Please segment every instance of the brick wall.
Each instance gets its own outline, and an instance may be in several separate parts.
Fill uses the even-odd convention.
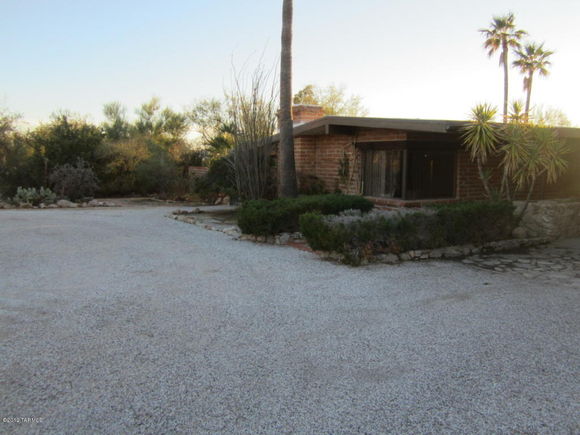
[[[395,140],[406,140],[406,132],[378,129],[363,132],[355,135],[304,136],[295,138],[295,155],[297,172],[306,175],[314,175],[322,179],[326,186],[327,190],[332,191],[339,189],[346,193],[355,194],[360,194],[360,177],[362,169],[362,152],[354,147],[355,142],[365,142]],[[340,162],[345,154],[349,157],[350,173],[346,184],[342,184],[339,175]]]
[[[382,129],[368,130],[355,135],[302,136],[295,138],[295,155],[297,172],[302,175],[315,175],[323,180],[328,191],[333,191],[338,188],[346,193],[355,194],[361,194],[362,152],[354,147],[354,143],[359,142],[386,141],[391,140],[407,140],[406,132]],[[532,199],[548,199],[580,196],[580,149],[570,157],[569,171],[555,184],[547,184],[545,178],[538,180]],[[463,147],[457,151],[456,164],[456,195],[458,199],[467,200],[485,199],[485,193],[479,175],[476,163],[472,161],[469,155]],[[497,167],[500,162],[500,158],[494,158],[487,162],[486,169],[492,169],[491,186],[499,191],[501,181],[501,174]],[[344,152],[349,157],[351,173],[347,185],[341,184],[339,173],[340,162]],[[522,198],[526,193],[522,192],[517,197]]]

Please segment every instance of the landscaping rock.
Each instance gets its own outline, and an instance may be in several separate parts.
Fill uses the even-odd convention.
[[[60,208],[74,208],[78,207],[78,204],[75,203],[64,199],[60,199],[62,200],[57,201],[56,205]]]
[[[522,227],[518,227],[513,230],[512,235],[515,239],[525,239],[527,236],[528,235],[526,229]]]

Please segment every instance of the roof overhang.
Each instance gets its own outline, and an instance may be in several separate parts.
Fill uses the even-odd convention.
[[[294,126],[293,131],[293,136],[318,136],[334,134],[354,134],[361,129],[382,129],[411,132],[438,134],[453,134],[457,135],[463,127],[469,124],[470,121],[445,120],[406,119],[388,118],[355,117],[335,116],[326,116],[321,118]],[[555,129],[562,138],[580,138],[580,128],[568,128],[560,127]],[[279,133],[271,137],[273,143],[279,142]]]

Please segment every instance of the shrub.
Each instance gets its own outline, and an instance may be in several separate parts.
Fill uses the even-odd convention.
[[[211,163],[208,173],[201,177],[197,178],[194,182],[194,192],[199,195],[200,199],[205,202],[214,204],[220,195],[236,196],[235,181],[235,177],[232,166],[225,157],[216,160]]]
[[[61,197],[65,197],[73,201],[84,198],[93,196],[98,187],[98,180],[94,172],[85,161],[79,158],[75,165],[65,164],[57,167],[50,176],[49,180],[53,186],[57,194]]]
[[[243,233],[258,235],[271,235],[283,232],[292,232],[299,230],[299,218],[302,214],[313,211],[317,211],[323,215],[336,214],[344,210],[355,209],[366,213],[373,208],[373,203],[363,197],[338,194],[307,196],[295,198],[283,198],[271,201],[265,200],[255,200],[244,202],[238,213],[238,223]]]
[[[463,202],[436,207],[440,229],[445,236],[446,241],[451,245],[457,245],[471,243],[478,245],[491,241],[509,238],[516,223],[514,213],[515,207],[509,201],[479,201],[477,202]]]
[[[13,202],[17,205],[23,205],[27,204],[36,206],[42,203],[46,204],[50,204],[55,202],[56,196],[51,190],[47,188],[41,187],[37,190],[36,188],[28,188],[18,187],[16,194],[13,198]]]
[[[442,206],[429,210],[399,214],[390,214],[372,213],[366,216],[324,216],[319,213],[308,213],[300,216],[300,230],[313,249],[341,254],[344,262],[357,265],[364,259],[379,254],[404,252],[409,250],[438,248],[438,247],[471,243],[479,245],[492,241],[509,238],[515,225],[514,208],[510,202],[493,202],[467,202]]]
[[[300,175],[298,180],[299,188],[299,193],[303,195],[318,195],[326,193],[326,187],[324,181],[318,177],[313,175]]]

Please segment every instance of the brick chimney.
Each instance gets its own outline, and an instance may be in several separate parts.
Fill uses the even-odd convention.
[[[299,105],[293,105],[292,108],[293,121],[295,126],[301,124],[320,118],[325,116],[323,107],[318,105],[313,105],[301,104]]]

